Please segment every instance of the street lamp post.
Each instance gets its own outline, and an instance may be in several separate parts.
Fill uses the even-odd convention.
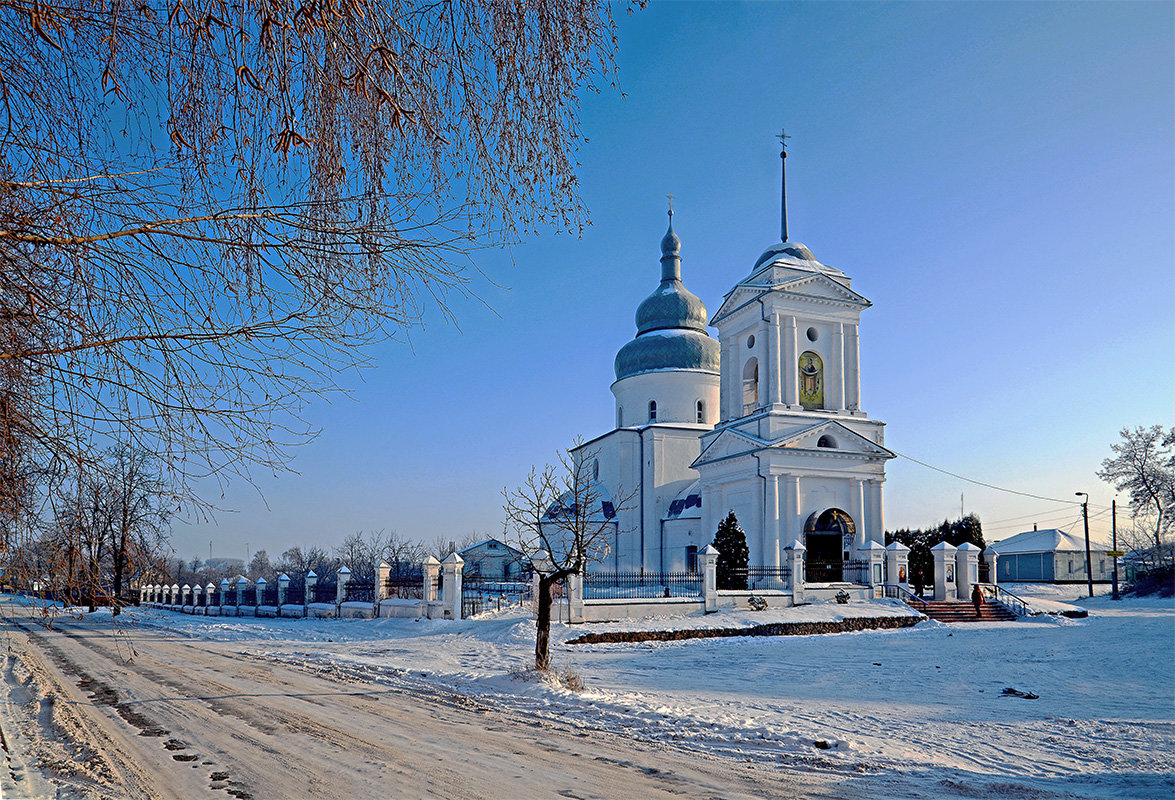
[[[1112,600],[1116,601],[1120,599],[1119,593],[1118,576],[1118,549],[1116,531],[1116,497],[1112,502],[1112,546],[1114,551],[1113,564],[1113,569]]]
[[[1089,533],[1088,514],[1088,501],[1089,497],[1088,493],[1082,492],[1076,492],[1075,496],[1084,496],[1085,500],[1082,503],[1083,518],[1084,522],[1085,544],[1086,568],[1089,598],[1093,597],[1092,563]]]

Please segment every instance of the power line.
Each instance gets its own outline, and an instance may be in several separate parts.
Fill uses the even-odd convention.
[[[1077,501],[1059,499],[1016,490],[969,478],[958,474],[932,465],[887,447],[898,456],[935,471],[976,485],[1021,496],[1053,502],[1080,505]]]

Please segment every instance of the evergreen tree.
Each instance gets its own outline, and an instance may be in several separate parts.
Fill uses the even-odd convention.
[[[747,569],[749,561],[749,549],[746,542],[746,537],[738,522],[736,515],[732,510],[718,528],[713,544],[719,552],[717,560],[717,589],[747,589]]]

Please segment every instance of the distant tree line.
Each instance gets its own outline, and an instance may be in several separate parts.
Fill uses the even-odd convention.
[[[956,547],[966,542],[973,544],[985,550],[987,546],[983,536],[981,523],[977,514],[971,513],[953,521],[945,520],[937,526],[924,529],[911,529],[905,528],[894,531],[885,531],[885,542],[887,546],[896,541],[910,548],[908,565],[909,573],[909,583],[917,588],[923,586],[932,586],[934,579],[934,565],[931,548],[942,541]]]

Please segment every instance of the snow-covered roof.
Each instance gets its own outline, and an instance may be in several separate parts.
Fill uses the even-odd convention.
[[[1077,551],[1084,552],[1085,546],[1084,534],[1079,535],[1056,529],[1044,529],[1023,532],[990,545],[990,549],[1001,555],[1064,551]],[[1111,549],[1106,544],[1091,539],[1091,550],[1105,551]]]

